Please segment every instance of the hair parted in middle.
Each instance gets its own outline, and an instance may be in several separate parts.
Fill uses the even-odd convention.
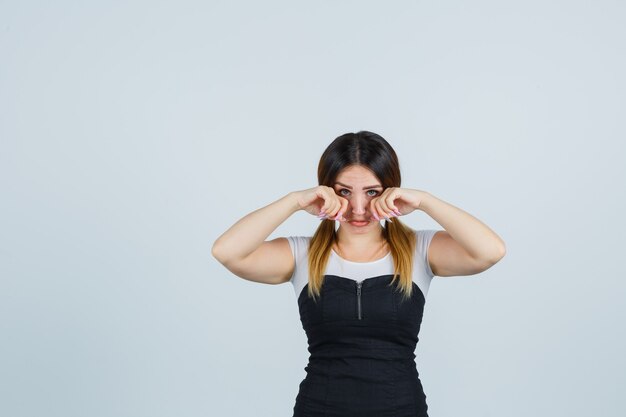
[[[398,158],[393,148],[382,136],[372,132],[363,130],[356,133],[346,133],[333,140],[323,153],[318,164],[318,184],[333,188],[339,173],[344,169],[354,165],[358,165],[368,169],[379,179],[384,189],[401,186],[401,177]],[[403,300],[411,297],[413,288],[412,273],[416,243],[416,235],[414,230],[404,225],[397,216],[393,222],[386,221],[382,234],[389,246],[394,264],[394,275],[390,285],[396,284],[403,295]],[[308,296],[315,298],[320,296],[326,268],[333,244],[338,240],[334,221],[328,219],[321,221],[310,241],[308,251],[308,265],[309,269]]]

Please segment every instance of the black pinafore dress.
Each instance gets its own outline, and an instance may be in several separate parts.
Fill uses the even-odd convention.
[[[428,417],[426,399],[414,358],[426,299],[419,287],[413,282],[412,297],[404,301],[395,281],[392,285],[392,274],[371,277],[360,281],[336,275],[326,275],[321,290],[321,297],[316,300],[309,297],[306,288],[299,294],[298,301],[301,322],[307,336],[310,355],[306,369],[307,375],[300,384],[294,408],[294,417]]]

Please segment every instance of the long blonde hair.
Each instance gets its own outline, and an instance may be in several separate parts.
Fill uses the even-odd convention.
[[[395,151],[384,138],[372,132],[360,131],[356,133],[347,133],[336,138],[326,149],[322,155],[318,167],[318,184],[333,187],[338,174],[345,168],[352,165],[360,165],[372,171],[382,183],[383,188],[400,187],[401,179],[399,164]],[[396,284],[398,289],[403,293],[403,299],[411,297],[413,288],[412,273],[416,243],[415,231],[404,224],[396,217],[392,222],[386,221],[382,233],[389,246],[394,265],[394,273],[391,284]],[[308,296],[315,298],[320,296],[326,268],[333,244],[338,240],[334,220],[323,220],[316,230],[310,241],[308,249],[308,264],[309,274]]]

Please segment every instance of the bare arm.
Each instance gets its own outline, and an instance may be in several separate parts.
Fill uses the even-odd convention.
[[[229,270],[236,275],[250,281],[269,284],[280,284],[288,281],[293,274],[295,266],[295,261],[287,238],[279,237],[270,241],[264,241],[274,230],[296,211],[302,210],[316,216],[323,209],[329,217],[334,217],[343,222],[342,213],[346,210],[347,200],[338,196],[332,188],[322,185],[305,190],[292,192],[272,203],[245,216],[232,226],[217,239],[212,248],[212,255]]]
[[[243,217],[222,234],[214,243],[212,247],[212,255],[221,263],[225,265],[244,259],[251,254],[264,243],[267,237],[281,224],[294,213],[301,209],[298,203],[296,195],[292,192],[276,201],[266,206],[256,210]]]

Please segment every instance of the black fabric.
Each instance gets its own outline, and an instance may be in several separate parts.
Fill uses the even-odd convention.
[[[294,417],[428,417],[426,399],[415,363],[415,351],[426,299],[418,286],[413,282],[412,297],[404,301],[396,283],[391,284],[392,275],[383,275],[366,279],[360,282],[335,275],[325,275],[320,297],[316,300],[308,296],[308,283],[298,297],[300,318],[308,339],[309,362],[305,368],[307,375],[300,384],[294,408]]]

